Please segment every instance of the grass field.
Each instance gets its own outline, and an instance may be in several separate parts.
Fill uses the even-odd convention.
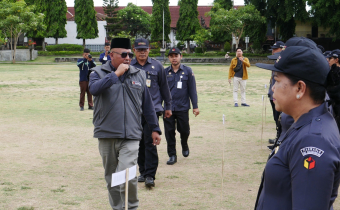
[[[92,111],[86,110],[80,113],[78,105],[79,97],[78,72],[76,65],[19,65],[1,64],[0,69],[0,98],[1,102],[0,117],[1,121],[0,128],[1,137],[0,156],[0,210],[15,209],[27,210],[38,209],[109,209],[104,173],[98,148],[97,140],[93,138]],[[144,210],[192,209],[253,209],[261,176],[269,151],[266,147],[268,138],[274,138],[276,132],[267,95],[267,89],[263,86],[269,82],[270,72],[253,67],[249,68],[249,79],[247,83],[247,103],[252,105],[248,108],[243,107],[233,108],[232,89],[227,80],[228,66],[210,66],[192,65],[196,78],[198,91],[200,115],[196,118],[190,112],[191,135],[189,139],[190,154],[188,158],[182,158],[180,144],[178,148],[178,162],[172,166],[167,165],[166,141],[163,134],[161,144],[158,148],[160,161],[155,182],[157,186],[151,190],[145,189],[144,184],[138,183],[139,190],[140,208]],[[262,141],[261,139],[263,103],[266,107],[266,114],[263,114],[264,123]],[[223,180],[224,184],[222,189],[222,154],[223,150],[225,159]],[[222,114],[226,114],[226,124],[222,124]],[[337,201],[333,209],[340,209]],[[160,123],[163,131],[163,123],[161,119]],[[265,103],[261,102],[264,94]]]

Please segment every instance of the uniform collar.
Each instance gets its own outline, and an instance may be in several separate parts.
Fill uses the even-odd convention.
[[[134,65],[138,63],[140,65],[135,57],[131,62],[131,65]],[[148,56],[146,63],[147,64],[148,63],[152,63],[152,61],[150,57]]]
[[[309,123],[315,118],[321,115],[322,115],[327,112],[326,103],[322,103],[322,104],[317,107],[316,107],[312,109],[307,113],[303,114],[298,120],[297,122],[293,123],[292,127],[295,129],[298,129],[303,126]]]
[[[178,72],[179,71],[184,69],[183,66],[184,68],[183,64],[180,64]],[[172,65],[169,66],[171,67],[167,70],[170,71],[174,72],[172,68]]]

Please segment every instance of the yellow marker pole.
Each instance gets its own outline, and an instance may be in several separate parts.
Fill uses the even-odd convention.
[[[125,210],[128,210],[128,189],[129,175],[129,168],[127,168],[126,171],[126,176],[125,191]]]

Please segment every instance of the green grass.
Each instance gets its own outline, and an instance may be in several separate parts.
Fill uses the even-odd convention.
[[[1,103],[0,116],[0,132],[2,136],[0,151],[0,209],[20,209],[24,210],[39,209],[110,209],[101,157],[98,150],[98,140],[93,138],[93,114],[91,110],[79,111],[79,71],[75,64],[57,65],[33,65],[11,64],[0,64],[0,99]],[[225,209],[236,210],[253,208],[265,163],[268,156],[267,140],[274,137],[276,133],[269,100],[262,102],[262,95],[266,96],[268,90],[263,87],[269,82],[270,72],[253,67],[249,68],[249,78],[247,82],[246,95],[250,107],[233,108],[232,88],[228,82],[228,65],[191,65],[195,75],[197,85],[200,115],[195,118],[190,109],[190,136],[189,140],[190,156],[185,159],[181,154],[181,148],[178,132],[177,139],[178,162],[174,166],[165,165],[168,159],[166,141],[163,134],[161,145],[158,146],[159,164],[155,182],[157,186],[153,190],[146,189],[143,183],[138,183],[139,209],[155,209],[159,210],[178,209]],[[49,63],[51,58],[41,56],[42,62]],[[223,189],[222,186],[222,158],[224,154]],[[226,120],[224,125],[221,120],[223,113]],[[337,200],[333,208],[340,209]],[[160,126],[163,131],[163,122],[160,118]],[[264,132],[261,139],[262,124]]]

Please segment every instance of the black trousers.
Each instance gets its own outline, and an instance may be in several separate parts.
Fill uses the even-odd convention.
[[[281,112],[276,111],[275,106],[275,102],[274,104],[273,100],[270,100],[271,105],[272,107],[273,113],[273,117],[276,124],[278,127],[278,122],[279,124],[278,120],[281,113]]]
[[[157,147],[153,145],[153,141],[152,136],[151,137],[152,132],[145,121],[143,124],[143,131],[142,138],[139,145],[138,160],[137,159],[140,174],[145,177],[149,176],[155,179],[156,172],[158,167],[159,160],[158,158]],[[160,118],[158,117],[162,114],[161,112],[157,112],[157,117]]]
[[[188,138],[190,134],[189,117],[189,110],[187,111],[174,111],[172,112],[172,116],[169,118],[164,119],[164,125],[165,135],[167,142],[167,150],[169,157],[175,155],[176,155],[176,137],[175,139],[176,131],[176,123],[177,125],[177,130],[180,134],[182,149],[183,150],[188,150]]]

